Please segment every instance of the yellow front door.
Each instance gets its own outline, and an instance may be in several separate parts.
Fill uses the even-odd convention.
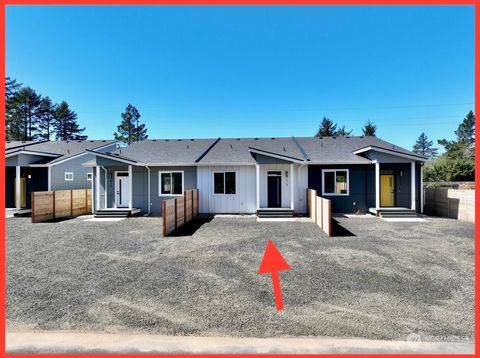
[[[394,175],[381,175],[381,197],[381,206],[384,207],[393,207],[394,205],[394,194],[395,196],[394,187]]]
[[[25,178],[21,177],[20,180],[20,207],[22,208],[26,207],[26,182]],[[17,203],[16,188],[16,177],[14,180],[14,195],[15,207],[17,207]]]

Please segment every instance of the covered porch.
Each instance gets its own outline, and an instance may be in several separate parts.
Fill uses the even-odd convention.
[[[308,182],[308,169],[302,159],[289,157],[256,149],[250,148],[250,151],[256,162],[255,167],[255,175],[256,183],[255,187],[256,203],[256,210],[259,217],[290,217],[297,213],[306,213],[306,190]]]
[[[134,215],[141,212],[141,208],[134,206],[134,182],[138,177],[134,172],[139,169],[137,163],[128,159],[104,153],[96,153],[96,158],[82,165],[92,168],[92,200],[93,204],[92,209],[96,217],[124,217]]]

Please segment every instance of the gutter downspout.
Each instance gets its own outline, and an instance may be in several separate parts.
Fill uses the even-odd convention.
[[[147,197],[148,195],[148,215],[151,215],[151,195],[150,190],[151,192],[150,183],[150,179],[151,181],[150,174],[150,166],[149,168],[146,164],[145,166],[148,172],[147,180],[148,186],[147,193],[148,191]]]
[[[108,183],[107,179],[108,173],[105,167],[103,166],[101,166],[101,170],[102,168],[105,172],[104,181],[105,179],[105,185],[104,189],[105,195],[104,201],[105,209],[107,209],[107,201],[108,203],[107,196],[107,191]]]

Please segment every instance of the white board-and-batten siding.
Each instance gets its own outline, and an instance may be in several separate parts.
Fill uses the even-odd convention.
[[[197,166],[197,187],[199,190],[199,213],[214,213],[218,214],[225,213],[237,214],[246,213],[252,214],[256,212],[256,189],[255,166]],[[214,194],[214,172],[236,172],[236,194]]]
[[[281,199],[283,208],[290,208],[291,204],[291,195],[292,175],[290,172],[291,167],[290,164],[262,164],[260,167],[260,208],[268,208],[268,184],[267,186],[268,178],[267,172],[272,171],[281,171],[281,189],[282,187]],[[293,182],[294,188],[294,213],[306,213],[306,192],[308,185],[308,170],[307,166],[300,166],[295,164],[293,168],[293,174],[294,178]]]

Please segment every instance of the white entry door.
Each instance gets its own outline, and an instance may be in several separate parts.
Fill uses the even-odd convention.
[[[117,208],[127,208],[129,205],[129,198],[130,194],[129,189],[130,188],[129,183],[130,179],[128,173],[129,172],[115,172],[115,200]]]

